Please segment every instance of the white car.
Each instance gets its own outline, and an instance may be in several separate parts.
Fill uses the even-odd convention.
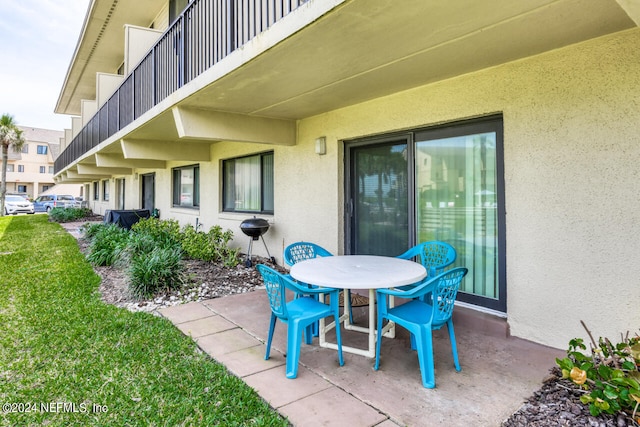
[[[17,213],[21,213],[34,214],[35,211],[33,203],[21,196],[11,195],[5,195],[5,214],[7,215],[11,214],[16,215]]]

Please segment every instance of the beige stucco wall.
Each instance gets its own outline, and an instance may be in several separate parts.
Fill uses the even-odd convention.
[[[276,204],[277,218],[288,241],[309,238],[338,253],[342,243],[342,154],[339,140],[502,112],[504,119],[504,149],[506,192],[508,319],[512,334],[555,347],[565,348],[569,339],[575,336],[587,337],[579,321],[584,320],[596,336],[619,337],[619,333],[640,328],[640,282],[635,267],[640,241],[636,236],[640,199],[637,194],[640,150],[640,30],[633,30],[369,102],[302,121],[299,127],[299,144],[294,148],[276,149],[278,194]],[[324,156],[313,155],[313,140],[320,135],[327,135],[328,153]]]
[[[508,321],[513,335],[563,349],[571,337],[587,337],[579,322],[584,320],[596,336],[618,337],[620,333],[640,328],[640,280],[635,270],[640,244],[636,231],[640,200],[636,193],[639,178],[640,142],[640,32],[636,29],[540,55],[302,120],[298,124],[298,143],[294,147],[222,142],[211,145],[211,162],[200,162],[201,209],[171,208],[171,168],[189,163],[168,162],[166,170],[134,170],[138,173],[156,172],[156,204],[163,218],[176,218],[182,223],[202,223],[205,230],[216,224],[235,231],[235,243],[245,251],[249,239],[240,232],[239,223],[251,215],[221,213],[220,160],[272,149],[275,153],[275,215],[265,217],[273,224],[265,237],[269,250],[282,263],[282,249],[296,240],[313,240],[335,253],[343,253],[343,140],[498,113],[503,113],[506,202]],[[127,182],[127,207],[139,208],[140,182],[131,176]],[[319,135],[327,137],[327,155],[314,154],[314,142]],[[253,254],[266,255],[262,243],[257,241]],[[112,183],[111,203],[115,203],[115,189]]]

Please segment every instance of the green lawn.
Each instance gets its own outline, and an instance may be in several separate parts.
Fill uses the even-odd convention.
[[[165,426],[285,426],[289,423],[269,407],[253,390],[197,349],[192,340],[181,333],[168,320],[145,313],[133,313],[102,303],[97,292],[99,279],[80,252],[75,239],[58,224],[47,222],[47,215],[0,217],[0,402],[3,406],[0,418],[0,425]]]

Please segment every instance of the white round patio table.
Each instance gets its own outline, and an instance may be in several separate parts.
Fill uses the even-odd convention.
[[[345,298],[345,308],[343,317],[345,329],[369,333],[369,343],[367,350],[342,345],[344,351],[371,357],[375,356],[376,323],[375,318],[375,289],[396,287],[411,284],[418,282],[427,276],[427,270],[420,264],[412,261],[392,257],[368,255],[344,255],[338,256],[317,257],[294,264],[291,268],[290,273],[293,278],[305,283],[333,288],[346,289],[369,289],[369,326],[365,328],[350,324],[348,315],[350,302],[349,298]],[[326,331],[334,327],[333,323],[324,327],[324,321],[320,321],[319,346],[331,348],[337,348],[335,343],[326,342]],[[386,329],[393,327],[391,321]]]

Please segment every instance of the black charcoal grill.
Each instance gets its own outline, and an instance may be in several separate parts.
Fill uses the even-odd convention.
[[[262,239],[264,245],[267,253],[272,263],[276,264],[275,258],[271,256],[264,240],[263,235],[269,230],[269,223],[264,219],[255,217],[241,221],[240,227],[241,231],[246,235],[250,237],[249,245],[246,257],[245,266],[250,268],[252,265],[251,254],[253,241]]]

